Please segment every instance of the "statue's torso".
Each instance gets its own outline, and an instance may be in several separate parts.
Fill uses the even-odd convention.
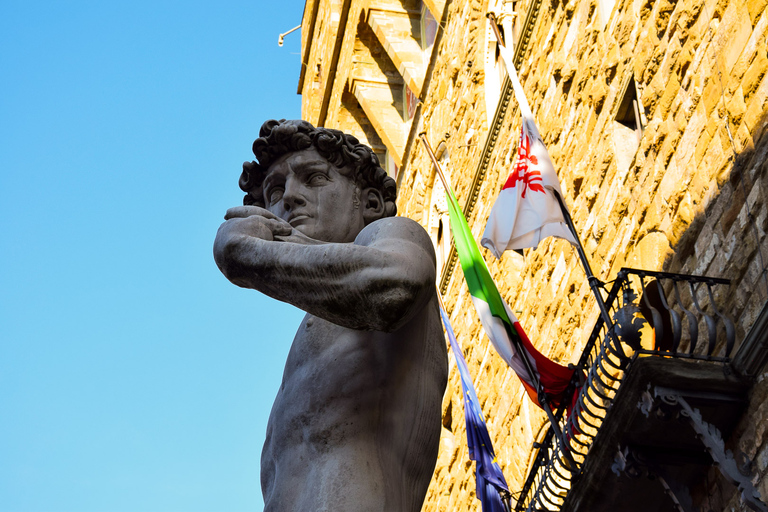
[[[433,472],[439,440],[441,405],[447,378],[447,354],[435,298],[400,329],[391,333],[352,330],[307,314],[299,329],[287,360],[282,385],[273,406],[262,456],[262,486],[267,512],[310,510],[357,510],[418,511]]]

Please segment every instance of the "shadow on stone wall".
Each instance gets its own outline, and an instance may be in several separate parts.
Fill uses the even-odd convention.
[[[768,240],[765,235],[768,228],[768,202],[765,188],[768,177],[768,111],[760,116],[751,134],[753,143],[734,157],[729,158],[730,169],[715,178],[717,184],[700,199],[704,204],[673,247],[663,266],[665,271],[725,278],[731,280],[731,286],[721,290],[717,302],[737,326],[737,345],[745,336],[768,297],[768,276],[763,275],[768,258]],[[726,139],[727,149],[731,153],[730,141]]]

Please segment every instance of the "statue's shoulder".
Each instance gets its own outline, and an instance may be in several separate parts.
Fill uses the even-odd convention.
[[[428,252],[434,260],[434,250],[432,242],[425,229],[417,222],[406,217],[401,217],[387,217],[373,222],[364,228],[358,236],[355,243],[362,245],[372,245],[378,242],[392,241],[409,242]]]

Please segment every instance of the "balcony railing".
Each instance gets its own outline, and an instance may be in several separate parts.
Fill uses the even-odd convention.
[[[629,366],[638,357],[686,358],[724,363],[728,362],[734,347],[735,329],[732,321],[720,312],[716,303],[718,293],[725,290],[730,281],[722,279],[623,268],[618,274],[605,301],[614,325],[608,325],[599,317],[578,363],[571,386],[579,392],[570,413],[563,404],[555,413],[555,418],[561,427],[566,446],[560,446],[550,427],[540,443],[533,444],[537,453],[523,488],[517,498],[516,511],[559,511],[580,471]]]

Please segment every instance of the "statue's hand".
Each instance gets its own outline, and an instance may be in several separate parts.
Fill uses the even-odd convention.
[[[253,245],[254,239],[269,242],[289,242],[306,245],[313,245],[323,243],[309,237],[292,227],[289,223],[263,208],[255,206],[238,206],[228,210],[225,216],[225,222],[219,227],[214,244],[214,258],[221,271],[232,281],[235,277],[238,269],[243,269],[247,264],[263,257],[262,251]]]
[[[238,206],[228,210],[225,215],[225,221],[220,228],[217,237],[222,236],[227,237],[231,236],[235,237],[246,236],[268,241],[272,241],[279,235],[289,236],[293,230],[292,226],[269,211],[263,208],[255,206]]]
[[[251,206],[244,206],[229,209],[225,217],[225,222],[219,227],[213,247],[214,258],[218,267],[227,278],[234,283],[243,286],[241,281],[247,268],[254,258],[258,259],[262,256],[261,252],[252,245],[257,241],[273,241],[275,236],[290,235],[292,231],[292,227],[284,221],[265,209]]]
[[[306,245],[312,245],[323,243],[313,239],[296,230],[289,223],[263,208],[255,206],[240,206],[229,209],[225,216],[225,222],[219,227],[214,244],[214,258],[220,270],[230,281],[239,286],[257,288],[251,281],[256,275],[254,267],[273,267],[277,262],[272,260],[280,254],[266,248],[270,245],[263,242],[289,242]]]
[[[255,233],[251,235],[264,240],[296,243],[306,245],[314,245],[324,243],[307,236],[293,227],[286,221],[278,217],[269,211],[263,208],[255,206],[240,206],[238,207],[230,208],[225,215],[225,219],[252,219],[254,216],[261,220],[256,220],[253,227]]]

